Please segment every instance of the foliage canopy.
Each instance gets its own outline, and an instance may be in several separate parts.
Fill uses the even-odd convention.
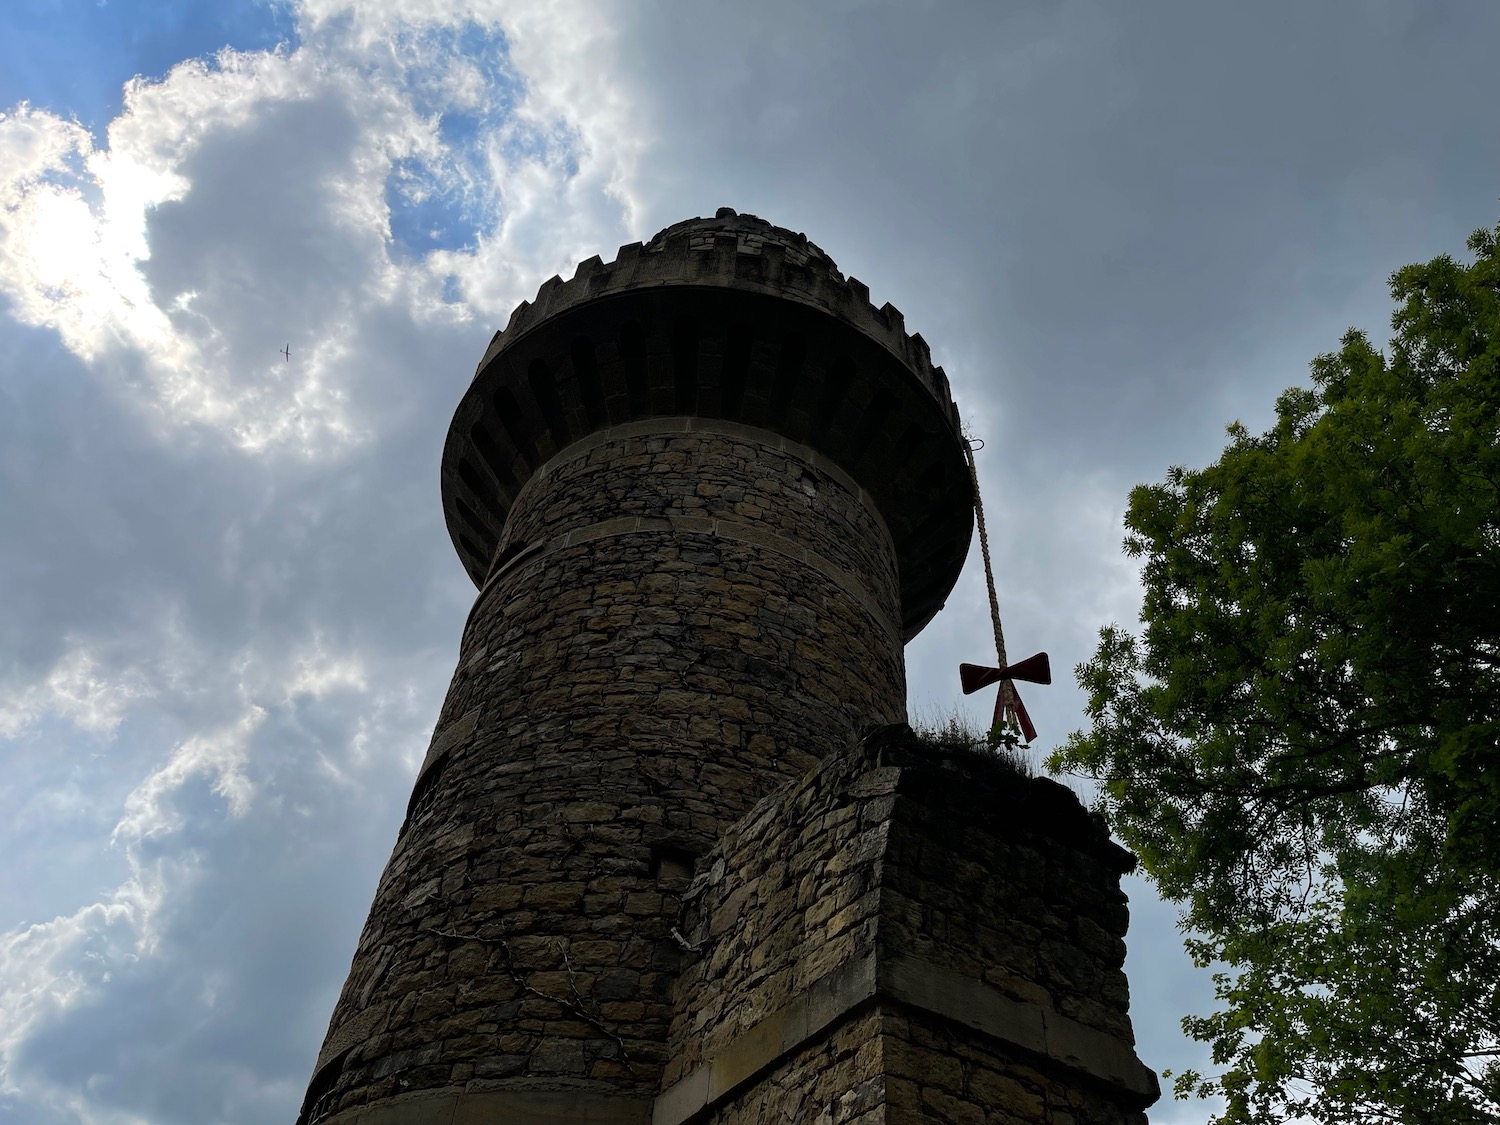
[[[1173,467],[1163,484],[1136,487],[1129,498],[1127,552],[1143,560],[1143,634],[1106,627],[1093,660],[1077,668],[1091,722],[1048,762],[1099,779],[1101,809],[1165,896],[1181,903],[1188,947],[1201,968],[1216,964],[1217,1012],[1183,1020],[1187,1032],[1210,1045],[1217,1074],[1176,1076],[1178,1096],[1221,1094],[1227,1123],[1263,1123],[1300,1115],[1320,1122],[1475,1122],[1500,1120],[1500,464],[1500,225],[1471,236],[1472,265],[1443,256],[1392,274],[1394,336],[1385,355],[1356,330],[1312,364],[1313,389],[1291,388],[1277,399],[1275,427],[1256,437],[1236,423],[1220,460],[1199,472]]]

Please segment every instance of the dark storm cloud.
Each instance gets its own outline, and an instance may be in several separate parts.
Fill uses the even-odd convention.
[[[1455,247],[1493,212],[1494,140],[1489,108],[1500,89],[1488,59],[1500,22],[1492,7],[1384,3],[1343,9],[1290,3],[1223,8],[1192,3],[940,6],[870,5],[837,20],[809,8],[743,11],[707,32],[703,20],[656,20],[641,28],[635,45],[675,61],[652,75],[653,135],[661,149],[648,226],[719,200],[807,230],[844,265],[896,302],[939,351],[963,358],[950,372],[959,388],[996,397],[1009,437],[1025,448],[1044,435],[1050,460],[1084,456],[1148,472],[1187,432],[1216,443],[1224,417],[1221,379],[1280,332],[1341,308],[1366,280],[1439,248]],[[1383,334],[1385,310],[1375,307],[1369,328]],[[1274,378],[1302,379],[1300,364]]]

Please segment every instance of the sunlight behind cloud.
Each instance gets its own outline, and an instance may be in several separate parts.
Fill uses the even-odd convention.
[[[102,150],[78,124],[23,106],[0,121],[0,290],[21,322],[52,329],[107,387],[153,410],[166,436],[180,426],[216,429],[245,452],[327,456],[372,436],[344,341],[350,309],[394,301],[464,321],[478,308],[500,319],[565,257],[586,256],[616,222],[624,192],[619,147],[556,95],[556,74],[576,61],[533,51],[539,74],[513,71],[499,14],[408,15],[362,8],[305,12],[301,46],[261,52],[221,51],[213,61],[188,60],[159,81],[133,80]],[[232,181],[215,180],[229,152],[239,147],[244,169]],[[531,241],[539,228],[553,234],[544,244]],[[290,341],[292,362],[273,354]]]
[[[133,262],[143,248],[143,209],[165,197],[149,198],[142,179],[127,172],[121,177],[137,198],[133,220],[120,215],[119,205],[91,206],[86,193],[99,194],[110,182],[99,178],[127,165],[95,160],[90,136],[75,124],[23,105],[14,114],[0,114],[0,166],[9,170],[0,177],[0,292],[11,299],[12,313],[20,322],[56,329],[64,344],[85,360],[94,360],[104,346],[121,336],[135,348],[154,349],[171,340],[166,319],[152,304]]]

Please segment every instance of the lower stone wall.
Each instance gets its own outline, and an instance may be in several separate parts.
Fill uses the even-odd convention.
[[[889,800],[868,811],[864,806],[878,795],[872,788],[856,786],[868,765],[862,753],[846,751],[832,755],[798,781],[758,803],[698,865],[699,874],[685,893],[681,930],[690,949],[677,979],[663,1086],[668,1088],[711,1060],[728,1057],[747,1034],[771,1035],[765,1018],[782,1013],[842,967],[873,953],[878,921],[879,860],[885,846]],[[897,770],[883,779],[893,787]]]
[[[1107,1090],[1082,1083],[1066,1068],[1003,1045],[956,1022],[887,1000],[861,1007],[827,1033],[810,1040],[740,1087],[734,1094],[691,1120],[700,1125],[1019,1125],[1146,1125],[1144,1112],[1122,1108]],[[668,1120],[659,1102],[656,1122]]]
[[[905,749],[898,740],[882,760],[902,763],[880,887],[883,944],[983,983],[1016,1000],[1073,1020],[1129,1045],[1135,1041],[1128,1013],[1129,991],[1123,968],[1129,909],[1118,879],[1134,867],[1134,857],[1111,841],[1103,825],[1087,813],[1073,793],[1050,779],[1023,777],[1000,762],[974,754],[940,755]]]
[[[704,1125],[768,1125],[774,1123],[821,1125],[881,1125],[889,1119],[885,1116],[885,1083],[882,1063],[884,1018],[878,1009],[871,1009],[846,1021],[826,1037],[812,1041],[702,1118]]]
[[[993,759],[935,752],[898,725],[837,749],[800,778],[759,802],[698,862],[692,880],[663,860],[660,886],[630,925],[655,937],[646,958],[594,920],[583,888],[558,907],[556,938],[514,932],[530,900],[511,905],[504,930],[460,933],[430,927],[445,956],[490,990],[469,1005],[492,1019],[459,1045],[489,1053],[488,1065],[447,1069],[425,1084],[401,1085],[405,1073],[443,1060],[398,1055],[365,1086],[385,1093],[381,1101],[335,1105],[326,1125],[801,1125],[1145,1125],[1144,1109],[1160,1095],[1156,1077],[1135,1057],[1121,963],[1126,913],[1118,876],[1132,861],[1062,786],[1021,776]],[[351,1070],[384,1056],[386,1036],[359,1028],[347,1051]],[[435,1020],[455,1004],[438,975],[415,998]],[[652,1042],[637,1023],[671,1017],[667,1042]],[[539,1052],[550,1075],[536,1074]]]
[[[991,1037],[969,1031],[961,1025],[897,1006],[882,1011],[881,1030],[886,1110],[882,1125],[1146,1125],[1145,1112],[1123,1109],[1115,1098],[1078,1081],[1074,1074],[1013,1049],[1007,1050]]]
[[[654,1125],[692,1125],[712,1121],[862,1121],[880,1107],[880,1122],[967,1125],[1143,1125],[1142,1110],[1160,1095],[1155,1075],[1135,1057],[1122,964],[1127,916],[1118,876],[1134,862],[1066,789],[1044,779],[1030,779],[983,755],[948,755],[922,746],[905,727],[896,725],[830,755],[806,776],[756,805],[700,862],[678,926],[689,952],[673,989],[674,1012]]]

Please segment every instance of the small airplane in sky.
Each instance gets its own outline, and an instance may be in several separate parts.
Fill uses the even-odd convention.
[[[280,352],[285,358],[286,362],[289,362],[290,358],[289,342]]]

